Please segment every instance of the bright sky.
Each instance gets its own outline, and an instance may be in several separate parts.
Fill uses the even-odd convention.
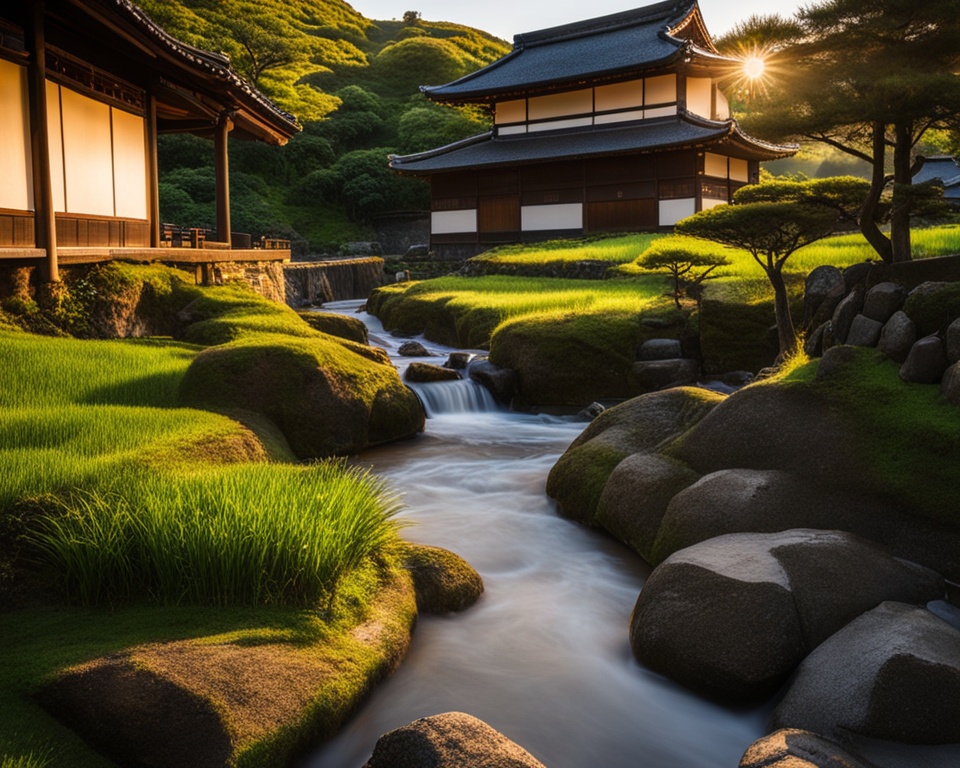
[[[347,0],[355,9],[370,19],[400,19],[407,10],[419,11],[424,19],[432,21],[451,21],[481,29],[511,42],[514,34],[536,30],[605,15],[651,4],[654,0],[595,0],[585,3],[580,0],[548,0],[536,3],[522,0]],[[736,24],[754,14],[763,15],[779,14],[786,17],[792,16],[799,6],[806,3],[801,0],[700,0],[700,5],[707,28],[715,36],[719,36]]]

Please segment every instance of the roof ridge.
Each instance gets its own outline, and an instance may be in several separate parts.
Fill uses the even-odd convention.
[[[538,30],[518,34],[514,36],[514,48],[519,49],[558,42],[570,39],[629,27],[682,18],[687,15],[695,4],[697,0],[666,0],[655,4],[590,19]]]

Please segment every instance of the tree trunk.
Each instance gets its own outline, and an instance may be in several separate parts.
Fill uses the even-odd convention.
[[[870,191],[861,209],[858,223],[861,231],[867,241],[885,263],[890,263],[893,259],[892,244],[880,229],[877,223],[877,209],[885,184],[885,156],[886,148],[884,123],[876,122],[872,125],[873,135],[872,145],[873,165]]]
[[[913,132],[911,122],[895,124],[894,173],[894,193],[891,217],[892,262],[902,262],[911,260],[910,220],[912,206],[908,186],[912,184],[912,160]]]
[[[783,358],[796,352],[798,343],[795,329],[790,311],[787,290],[781,271],[776,268],[765,270],[774,289],[775,301],[775,313],[779,344],[779,357]]]

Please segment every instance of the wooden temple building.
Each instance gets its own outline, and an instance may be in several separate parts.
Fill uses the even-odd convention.
[[[37,265],[43,281],[58,281],[60,264],[89,263],[117,258],[178,263],[289,260],[289,249],[270,252],[232,248],[227,143],[230,136],[282,144],[300,129],[294,117],[282,111],[233,71],[226,57],[191,47],[171,37],[129,0],[7,0],[0,7],[0,265]],[[210,137],[216,167],[217,235],[204,241],[196,238],[189,244],[205,248],[180,248],[165,237],[158,213],[157,136],[169,132],[187,132]]]
[[[721,86],[742,70],[742,62],[719,54],[707,32],[696,0],[671,0],[625,12],[515,36],[513,51],[488,66],[449,84],[421,88],[433,102],[450,105],[482,105],[493,113],[492,131],[416,155],[392,156],[389,163],[396,172],[427,178],[432,186],[431,248],[462,258],[498,244],[619,231],[654,231],[668,228],[693,213],[729,201],[736,188],[758,180],[759,162],[792,155],[797,147],[772,145],[746,135],[733,118]]]

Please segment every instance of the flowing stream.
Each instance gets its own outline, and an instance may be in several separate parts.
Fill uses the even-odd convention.
[[[420,618],[409,654],[397,672],[381,685],[336,739],[322,746],[305,764],[310,768],[360,768],[370,756],[379,735],[419,718],[451,710],[475,715],[524,747],[550,768],[733,768],[748,745],[765,732],[768,708],[736,710],[713,705],[637,665],[628,645],[628,619],[649,568],[634,553],[603,535],[559,517],[543,490],[548,471],[586,423],[566,418],[501,411],[469,382],[432,386],[426,432],[414,440],[365,452],[356,463],[371,468],[405,496],[405,538],[453,550],[468,560],[484,579],[485,593],[475,606],[458,615]],[[385,334],[376,319],[359,313],[370,329],[372,343],[394,354],[402,341]],[[351,315],[360,302],[341,302],[331,308]],[[424,341],[441,356],[430,359],[441,365],[449,350]]]

